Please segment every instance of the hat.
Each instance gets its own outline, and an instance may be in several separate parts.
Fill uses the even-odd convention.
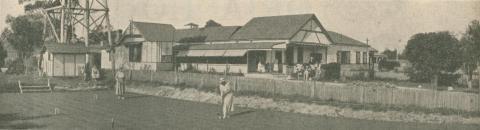
[[[220,78],[220,81],[225,81],[225,79],[224,78]]]

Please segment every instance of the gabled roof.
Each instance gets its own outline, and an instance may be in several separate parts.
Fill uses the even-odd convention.
[[[174,40],[173,37],[175,29],[171,24],[152,23],[144,22],[132,21],[131,23],[134,25],[147,41],[172,41]]]
[[[236,31],[241,27],[237,26],[220,26],[218,27],[211,27],[192,29],[179,29],[175,31],[175,41],[177,41],[177,42],[185,38],[199,37],[202,36],[206,38],[204,40],[208,42],[211,41],[226,41],[230,40],[230,38],[234,33]]]
[[[295,35],[301,28],[305,24],[312,18],[316,16],[313,14],[300,14],[298,15],[290,15],[274,16],[260,17],[256,17],[252,19],[232,36],[232,39],[237,40],[255,40],[253,39],[263,40],[280,39],[282,40],[289,39]]]
[[[342,34],[332,31],[328,31],[328,33],[332,39],[334,43],[333,44],[347,45],[360,46],[368,46],[367,44],[352,38]]]
[[[230,37],[241,27],[239,26],[222,26],[220,27],[210,27],[204,28],[204,32],[207,36],[208,37],[204,40],[207,41],[223,41],[230,40]]]

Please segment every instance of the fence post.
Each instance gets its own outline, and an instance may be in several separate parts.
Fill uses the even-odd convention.
[[[314,79],[313,81],[313,86],[312,84],[311,88],[310,92],[311,90],[310,94],[310,97],[313,98],[315,97],[316,81]]]
[[[272,96],[274,100],[275,98],[275,94],[276,96],[275,92],[276,94],[276,81],[275,80],[271,80],[273,85],[273,89]]]
[[[178,76],[177,71],[174,71],[175,79],[175,85],[178,85]]]
[[[150,82],[154,81],[153,80],[153,71],[150,71]]]

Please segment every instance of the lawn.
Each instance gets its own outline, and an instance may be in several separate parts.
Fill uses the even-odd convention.
[[[348,130],[352,129],[361,130],[379,130],[388,129],[397,130],[410,129],[431,130],[454,129],[466,130],[469,129],[478,129],[480,126],[471,125],[449,124],[397,123],[399,122],[373,121],[339,118],[332,118],[300,114],[243,108],[238,108],[230,119],[222,120],[217,119],[217,114],[220,110],[218,105],[208,104],[157,97],[148,96],[133,94],[129,94],[127,99],[123,100],[117,100],[111,91],[83,91],[81,92],[28,93],[27,94],[5,93],[0,93],[0,129],[12,129],[16,128],[29,129],[144,129],[335,129]],[[58,110],[58,114],[53,114],[56,107]],[[96,94],[99,99],[94,99]]]

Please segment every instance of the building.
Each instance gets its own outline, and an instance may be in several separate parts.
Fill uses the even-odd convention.
[[[117,45],[114,50],[115,52],[115,67],[124,67],[125,69],[138,70],[150,70],[154,71],[161,70],[173,70],[173,51],[172,49],[175,42],[174,35],[175,29],[172,25],[164,24],[131,21],[127,28],[126,28],[120,41],[121,44]]]
[[[267,73],[268,74],[287,74],[294,71],[294,66],[301,64],[313,64],[318,66],[322,64],[331,63],[341,63],[344,68],[367,69],[367,64],[370,58],[377,50],[364,43],[344,35],[326,29],[314,14],[300,14],[298,15],[288,15],[278,16],[256,17],[252,19],[243,26],[228,26],[208,27],[198,28],[198,26],[192,27],[188,29],[175,29],[172,25],[136,22],[132,22],[129,26],[132,31],[126,35],[122,42],[121,46],[115,49],[122,50],[117,56],[123,57],[121,64],[128,64],[129,69],[140,70],[144,65],[157,67],[146,67],[148,68],[157,68],[160,66],[166,66],[170,67],[174,61],[180,71],[186,71],[190,70],[216,72],[223,72],[249,74]]]
[[[49,43],[44,45],[44,50],[41,54],[41,61],[40,59],[41,70],[46,76],[69,77],[83,76],[85,68],[87,63],[89,63],[93,66],[100,67],[101,63],[102,65],[101,58],[101,52],[107,48],[102,46],[96,45],[92,45],[87,47],[83,44],[78,43],[76,44],[67,44]],[[89,57],[87,62],[87,53]]]

